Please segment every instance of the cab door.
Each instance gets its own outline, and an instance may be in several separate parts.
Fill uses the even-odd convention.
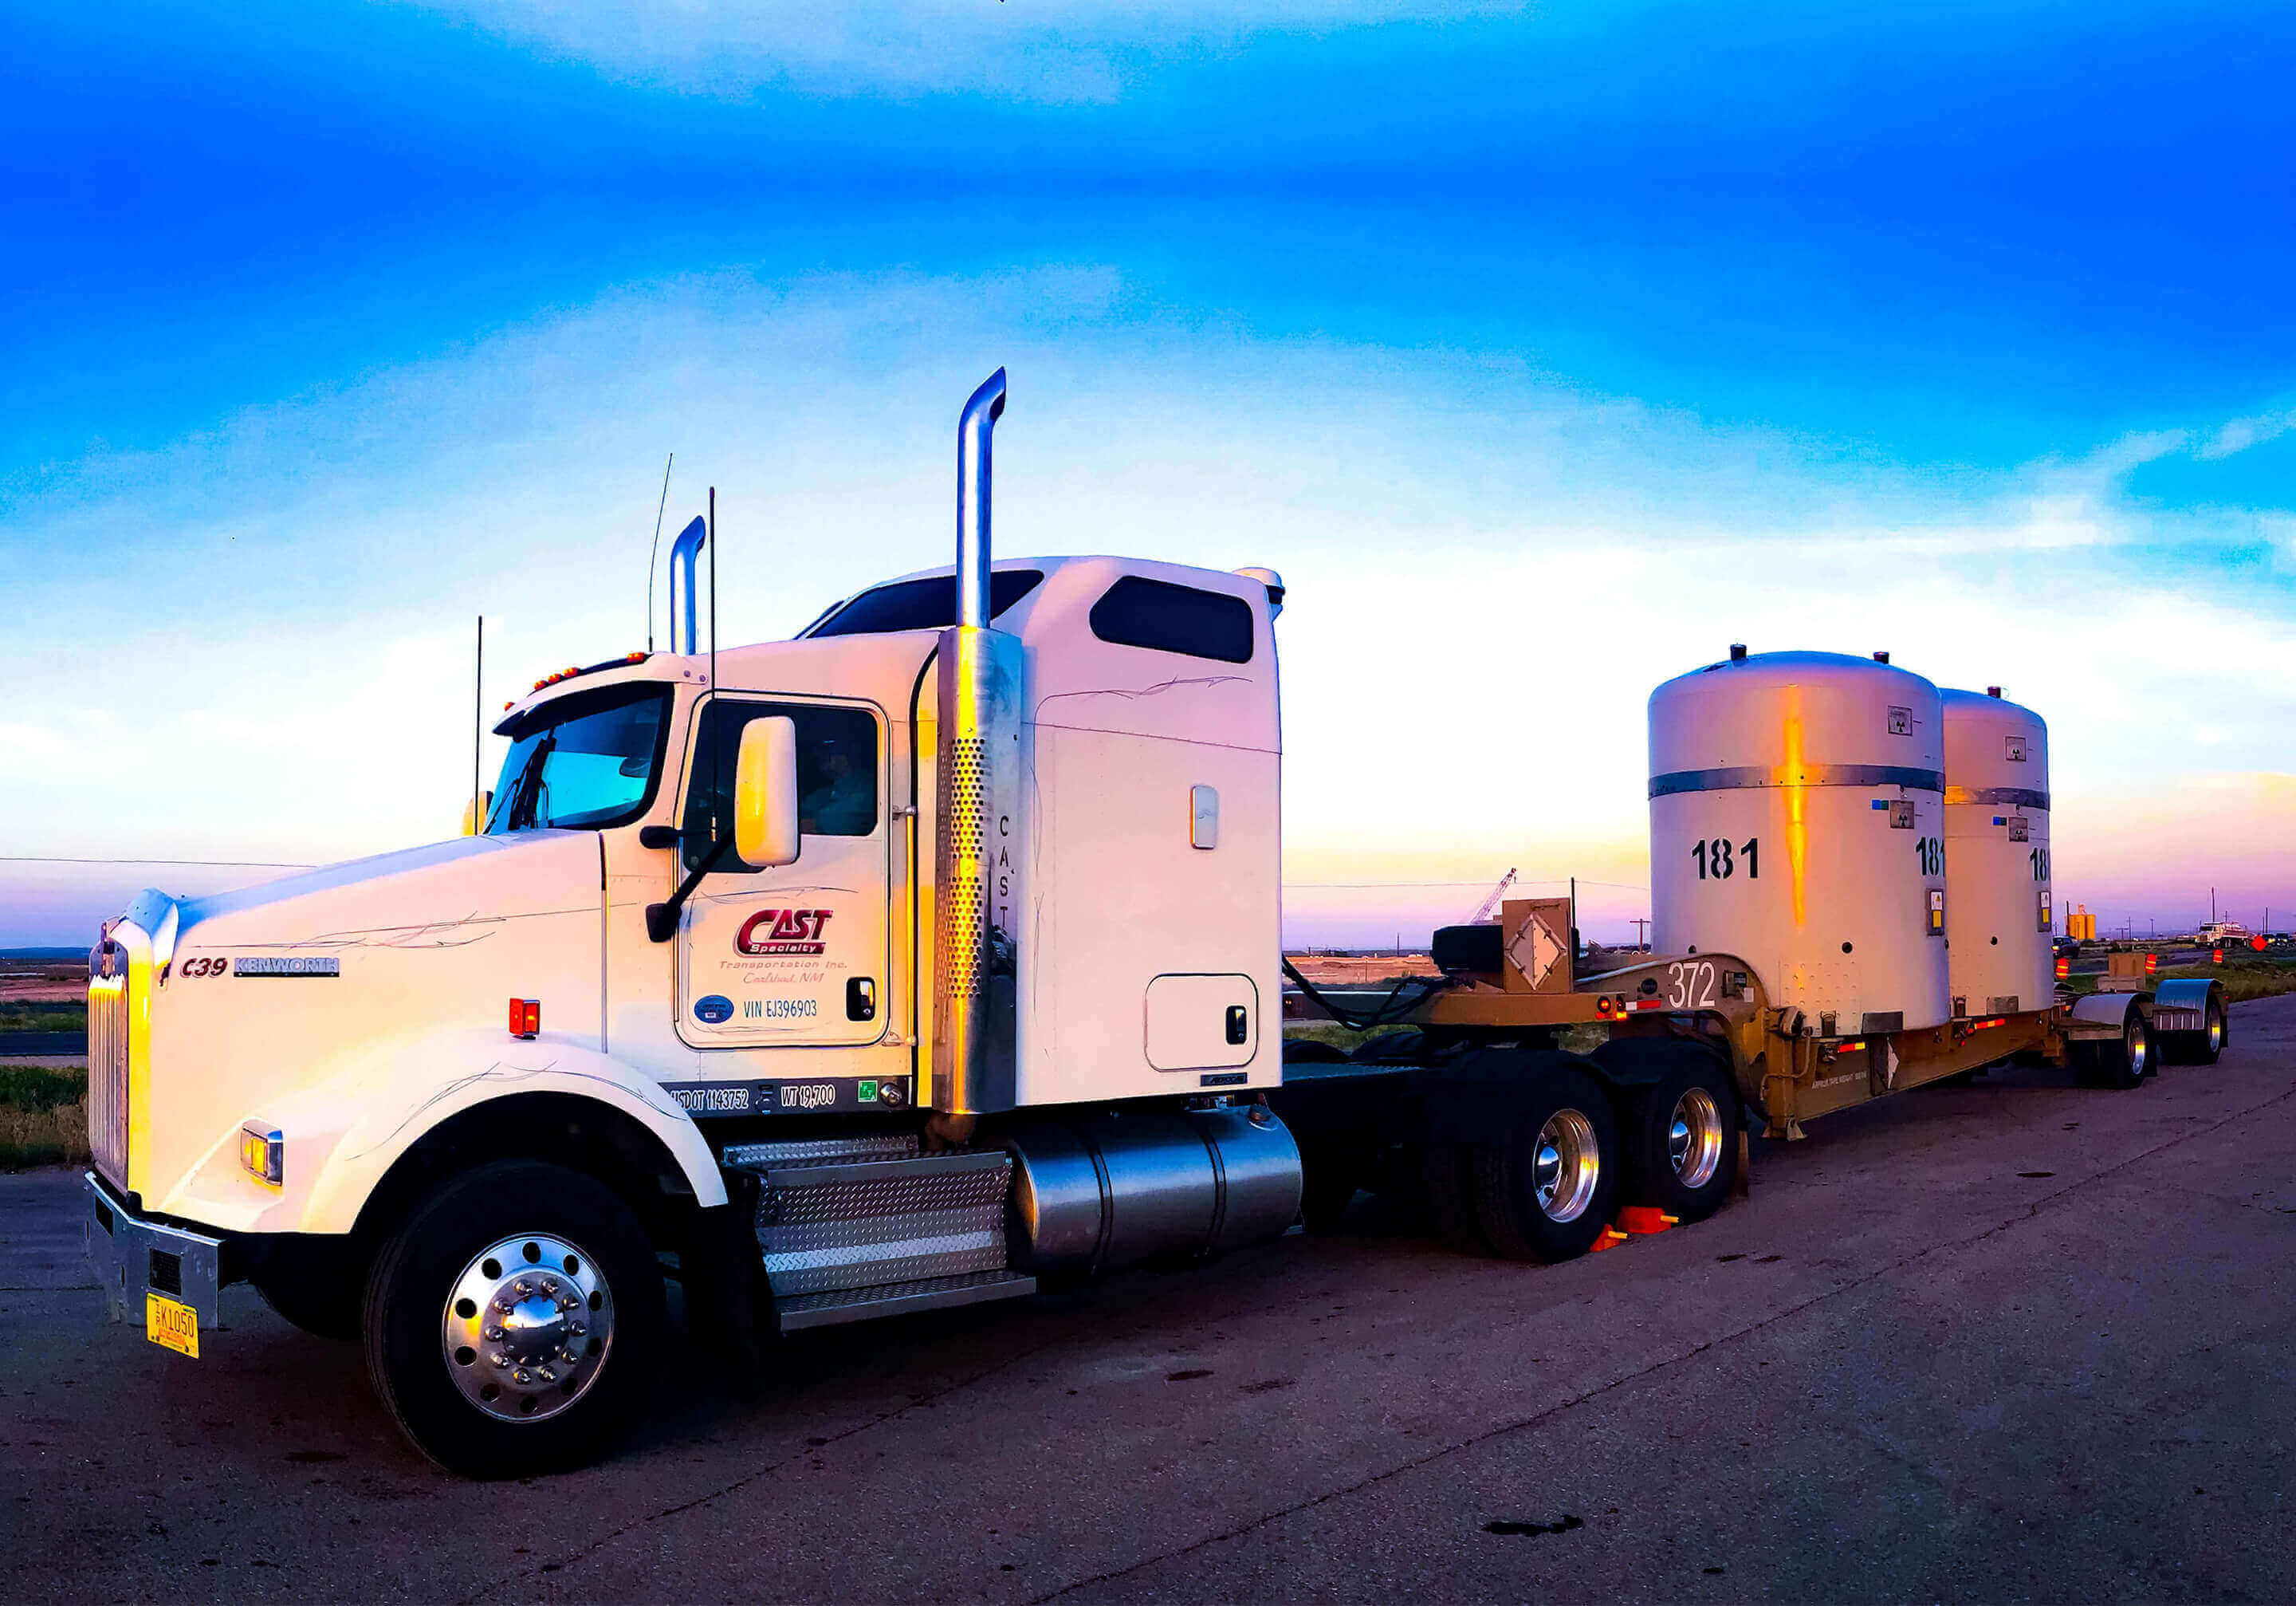
[[[690,873],[709,857],[712,844],[732,836],[734,771],[742,729],[752,718],[788,716],[796,727],[800,853],[791,864],[755,871],[733,860],[730,847],[701,877],[679,918],[676,1030],[681,1040],[694,1048],[823,1047],[873,1044],[888,1033],[890,814],[887,805],[887,727],[881,711],[870,704],[722,695],[704,701],[693,723],[680,824],[680,873]]]

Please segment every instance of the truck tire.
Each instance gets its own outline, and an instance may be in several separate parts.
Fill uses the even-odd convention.
[[[1495,1253],[1477,1207],[1475,1190],[1475,1150],[1472,1145],[1431,1141],[1423,1149],[1419,1198],[1436,1238],[1458,1253],[1480,1256]]]
[[[1736,1181],[1739,1134],[1742,1121],[1734,1088],[1712,1055],[1685,1044],[1662,1044],[1671,1050],[1653,1083],[1621,1089],[1618,1102],[1622,1198],[1627,1202],[1653,1207],[1686,1223],[1710,1216],[1726,1201]]]
[[[2118,1039],[2077,1042],[2071,1046],[2078,1079],[2085,1085],[2124,1091],[2136,1087],[2155,1069],[2154,1046],[2150,1025],[2132,1008],[2126,1019],[2122,1034]]]
[[[479,1478],[517,1478],[570,1469],[593,1461],[616,1445],[644,1402],[667,1322],[662,1278],[653,1248],[635,1213],[608,1188],[587,1175],[545,1161],[506,1160],[483,1165],[446,1182],[384,1243],[366,1282],[364,1332],[368,1366],[380,1396],[403,1431],[423,1454],[447,1470]]]
[[[1373,1157],[1363,1142],[1347,1134],[1312,1134],[1295,1133],[1300,1151],[1302,1174],[1301,1224],[1308,1233],[1318,1236],[1337,1231],[1371,1171]]]
[[[319,1269],[305,1268],[291,1272],[267,1270],[249,1279],[273,1312],[303,1332],[326,1339],[340,1341],[355,1340],[360,1337],[364,1291],[355,1274],[330,1276]]]
[[[1589,1249],[1615,1216],[1620,1184],[1620,1142],[1610,1103],[1591,1076],[1568,1066],[1547,1068],[1526,1081],[1523,1098],[1511,1128],[1498,1141],[1472,1146],[1471,1170],[1476,1217],[1491,1252],[1505,1259],[1551,1263],[1576,1257]]]

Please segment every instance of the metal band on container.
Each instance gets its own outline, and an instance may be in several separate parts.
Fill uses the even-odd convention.
[[[1804,763],[1796,765],[1726,767],[1671,772],[1652,777],[1649,784],[1649,798],[1682,794],[1735,789],[1802,786],[1871,787],[1894,786],[1923,790],[1943,791],[1942,771],[1894,765]]]
[[[2021,807],[2046,811],[2049,808],[2049,795],[2043,791],[2013,787],[1975,788],[1950,787],[1945,789],[1944,801],[1948,804],[1977,804]]]

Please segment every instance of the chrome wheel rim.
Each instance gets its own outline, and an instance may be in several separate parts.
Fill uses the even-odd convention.
[[[1669,1162],[1674,1174],[1685,1189],[1696,1190],[1710,1181],[1718,1170],[1722,1150],[1722,1118],[1711,1093],[1700,1086],[1686,1089],[1677,1099],[1671,1114],[1667,1139]]]
[[[607,1285],[586,1250],[552,1234],[530,1234],[500,1240],[474,1256],[453,1285],[442,1315],[443,1361],[458,1390],[474,1408],[497,1420],[522,1422],[545,1421],[570,1408],[593,1387],[611,1355],[615,1314]]]
[[[2209,1050],[2212,1053],[2219,1052],[2224,1045],[2225,1034],[2225,1024],[2221,1017],[2211,1012],[2208,1018],[2207,1039]]]
[[[1569,1223],[1582,1215],[1591,1203],[1600,1172],[1599,1152],[1590,1121],[1577,1109],[1563,1108],[1552,1115],[1539,1131],[1535,1148],[1534,1184],[1537,1201],[1542,1213],[1555,1223]]]
[[[2131,1077],[2140,1077],[2145,1074],[2148,1068],[2150,1054],[2150,1034],[2140,1027],[2132,1027],[2127,1037],[2127,1050]]]

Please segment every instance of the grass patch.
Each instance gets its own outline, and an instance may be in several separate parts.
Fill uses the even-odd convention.
[[[36,1165],[86,1163],[90,1157],[87,1136],[86,1075],[85,1070],[10,1067],[0,1070],[0,1170],[16,1170]]]
[[[2153,980],[2213,978],[2222,983],[2228,1001],[2236,1002],[2296,992],[2296,961],[2283,961],[2259,958],[2235,961],[2228,952],[2225,965],[2186,966],[2163,969],[2156,973]]]
[[[0,1004],[0,1032],[29,1032],[84,1033],[88,1025],[86,1002],[68,1003],[15,1003]]]

